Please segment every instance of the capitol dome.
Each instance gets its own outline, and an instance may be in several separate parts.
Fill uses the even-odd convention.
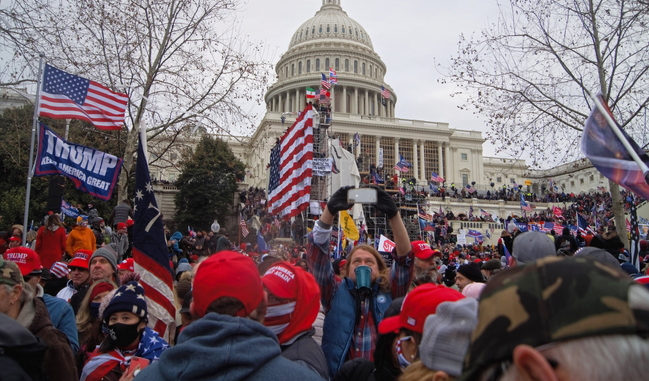
[[[280,114],[301,112],[306,103],[306,87],[318,90],[321,86],[322,75],[329,77],[330,69],[337,73],[337,85],[332,85],[330,89],[333,113],[394,118],[394,109],[397,99],[395,92],[384,80],[387,67],[380,57],[374,50],[372,42],[366,30],[343,10],[339,0],[322,0],[322,5],[315,15],[300,26],[291,38],[288,49],[281,57],[275,67],[277,81],[270,87],[265,96],[267,111]],[[383,99],[383,94],[389,93],[388,99]],[[388,92],[383,93],[384,87]]]
[[[361,25],[350,17],[343,10],[338,1],[324,0],[323,6],[315,15],[300,26],[294,34],[289,45],[290,49],[302,43],[317,40],[336,39],[340,39],[361,44],[373,49],[373,46],[369,35]]]

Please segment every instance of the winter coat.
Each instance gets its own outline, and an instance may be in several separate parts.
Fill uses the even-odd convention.
[[[118,234],[115,230],[111,236],[111,243],[114,243],[117,250],[118,256],[118,262],[125,258],[124,256],[128,249],[129,243],[127,234]]]
[[[70,343],[73,354],[79,350],[79,340],[74,311],[70,305],[62,299],[54,297],[50,295],[45,294],[41,296],[47,308],[53,326],[66,335]]]
[[[616,231],[608,231],[603,234],[596,236],[596,239],[591,240],[591,246],[603,249],[610,253],[617,259],[621,251],[620,251],[624,246]]]
[[[123,202],[115,206],[109,218],[110,221],[112,221],[112,226],[115,226],[119,223],[126,223],[129,216],[133,217],[133,213],[131,208],[131,206]]]
[[[64,228],[59,226],[53,226],[54,230],[50,230],[45,226],[41,226],[38,231],[36,241],[35,252],[39,254],[41,265],[45,268],[49,269],[53,263],[62,260],[64,254],[66,250],[66,233]]]
[[[282,356],[292,361],[302,365],[318,374],[325,379],[329,379],[329,371],[325,357],[321,347],[315,341],[312,336],[315,330],[313,329],[299,336],[293,341],[281,346],[282,350]]]
[[[35,381],[46,380],[46,376],[43,368],[43,361],[47,347],[47,345],[12,318],[4,314],[0,314],[0,348],[3,348],[0,352],[0,381]]]
[[[171,256],[172,255],[178,255],[182,254],[182,249],[180,249],[179,244],[180,242],[183,238],[182,234],[178,231],[177,231],[171,236],[170,240],[174,240],[176,242],[171,246],[172,250]]]
[[[26,300],[18,317],[16,320],[22,325],[27,327],[30,332],[39,338],[48,345],[43,364],[48,377],[50,381],[74,381],[78,380],[78,376],[73,353],[68,339],[64,333],[56,329],[52,324],[46,307],[43,301],[37,297],[31,300]]]
[[[68,236],[66,246],[66,250],[69,256],[73,257],[76,252],[83,249],[88,250],[95,251],[97,247],[96,246],[96,241],[94,233],[91,229],[86,227],[76,226],[70,233]]]
[[[194,322],[183,330],[178,339],[177,345],[166,350],[158,361],[145,368],[137,377],[137,381],[194,380],[192,381],[220,380],[235,381],[239,380],[258,381],[272,381],[297,380],[301,381],[322,380],[317,374],[301,365],[296,364],[282,356],[280,346],[274,334],[260,323],[246,318],[234,317],[209,312],[206,316]]]

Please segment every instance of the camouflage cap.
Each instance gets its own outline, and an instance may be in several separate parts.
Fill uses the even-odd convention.
[[[465,359],[463,375],[457,380],[476,380],[482,370],[489,366],[511,358],[514,348],[522,343],[536,348],[548,343],[594,336],[617,334],[649,334],[649,316],[645,312],[632,309],[628,302],[629,287],[635,283],[621,271],[583,257],[546,257],[528,265],[515,267],[500,273],[491,278],[482,292],[479,305],[478,324],[472,334],[470,347]]]
[[[24,281],[19,267],[14,262],[5,260],[0,257],[0,284],[6,284],[10,286],[13,286],[17,284],[23,285]]]

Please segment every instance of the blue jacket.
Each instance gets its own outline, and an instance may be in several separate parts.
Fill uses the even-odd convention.
[[[350,279],[345,277],[333,296],[331,307],[325,318],[323,332],[322,348],[325,354],[329,368],[330,374],[333,376],[347,359],[347,354],[351,345],[356,323],[356,309],[357,303],[353,292],[355,292],[355,283]],[[390,305],[392,298],[390,294],[379,291],[379,283],[375,282],[372,289],[373,307],[373,316],[374,322],[377,328],[383,317],[386,310]]]
[[[272,381],[297,380],[301,381],[322,380],[316,373],[283,357],[276,337],[271,331],[258,322],[249,319],[211,313],[194,322],[182,331],[175,346],[166,350],[157,362],[151,364],[136,376],[138,381],[177,380],[190,380],[194,381],[215,380],[234,381],[238,380],[263,381]]]
[[[68,338],[74,354],[78,353],[79,345],[78,334],[75,317],[72,307],[64,300],[44,293],[43,300],[49,313],[52,324],[55,328],[64,333]]]
[[[183,234],[178,231],[176,231],[170,238],[170,240],[174,240],[176,241],[172,246],[172,251],[171,256],[182,253],[182,251],[179,247],[179,244],[183,237],[182,235]]]

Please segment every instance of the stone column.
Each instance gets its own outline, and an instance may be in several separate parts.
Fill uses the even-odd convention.
[[[358,95],[358,88],[354,88],[354,94],[353,105],[352,110],[353,108],[353,113],[357,114],[361,114],[360,113],[358,109],[359,100]]]
[[[342,102],[341,111],[345,113],[349,113],[349,111],[347,108],[346,99],[347,101],[347,91],[346,93],[347,88],[348,87],[344,86],[342,88]]]
[[[278,109],[280,113],[286,112],[285,111],[285,106],[286,102],[283,95],[281,93],[279,96],[279,105]]]
[[[450,152],[449,143],[445,143],[444,146],[444,151],[446,160],[444,162],[444,167],[445,171],[444,172],[445,176],[443,176],[444,178],[447,182],[451,182],[453,181],[453,177],[451,171],[452,171],[451,166],[455,159],[450,157]]]
[[[446,179],[443,174],[443,167],[444,169],[442,157],[443,155],[443,142],[438,142],[438,159],[439,157],[438,164],[438,175]]]
[[[275,112],[276,110],[275,105],[276,107],[276,97],[273,97],[271,103],[271,111]]]
[[[375,150],[375,163],[378,169],[379,160],[380,146],[381,136],[377,135],[378,136],[375,136],[376,149]]]
[[[421,161],[420,168],[420,178],[421,180],[425,180],[427,181],[425,165],[425,143],[427,143],[423,140],[420,140],[420,163]]]
[[[399,155],[399,137],[395,137],[394,139],[395,149],[395,163],[396,163],[400,160]],[[391,165],[391,163],[388,164]]]
[[[385,101],[387,102],[386,107],[387,117],[391,118],[393,117],[391,113],[391,101],[392,100],[388,99]]]
[[[482,185],[484,181],[485,186],[488,182],[487,180],[486,182],[484,171],[483,155],[483,151],[479,148],[477,152],[478,154],[478,165],[479,179],[478,183]]]
[[[419,143],[419,140],[413,140],[412,147],[413,145],[413,164],[412,173],[417,180],[419,180],[418,169],[419,167],[418,162],[417,147]]]
[[[378,116],[379,112],[378,113],[379,107],[379,106],[377,102],[378,98],[377,99],[377,94],[375,91],[373,95],[374,107],[374,113],[372,113],[376,116]]]
[[[300,92],[299,88],[298,87],[295,91],[295,92],[294,111],[297,112],[301,111],[300,108],[300,104],[301,102],[299,101],[300,97],[299,98]]]
[[[369,115],[370,114],[369,105],[369,94],[367,88],[365,91],[364,101],[365,109],[365,115]]]
[[[335,110],[335,102],[339,100],[336,100],[335,97],[335,86],[331,86],[330,90],[331,100],[331,106],[332,112],[336,112],[338,110]]]

